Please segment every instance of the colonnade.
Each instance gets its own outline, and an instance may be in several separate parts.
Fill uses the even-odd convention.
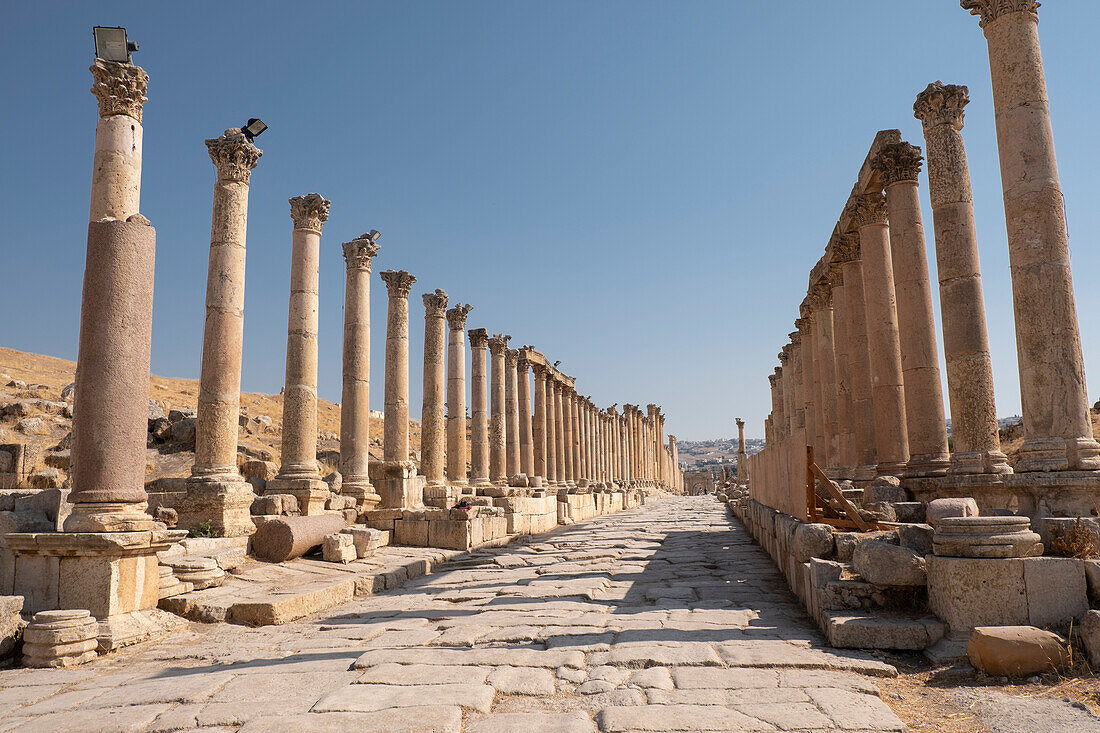
[[[922,124],[927,159],[952,436],[950,450],[941,383],[937,336],[919,193],[922,151],[894,130],[879,132],[820,261],[814,266],[796,325],[771,376],[772,410],[765,424],[767,443],[776,450],[793,436],[814,449],[816,462],[835,478],[865,481],[886,476],[915,480],[905,485],[915,490],[950,493],[965,487],[996,484],[1029,491],[1019,511],[1050,509],[1048,486],[1096,496],[1100,487],[1100,447],[1092,436],[1069,262],[1068,245],[1037,32],[1038,4],[1032,0],[962,0],[962,6],[978,16],[988,44],[1008,238],[1025,440],[1011,468],[1000,447],[969,173],[962,132],[968,87],[935,81],[917,96],[912,111]],[[1063,511],[1089,511],[1095,500],[1064,502]]]

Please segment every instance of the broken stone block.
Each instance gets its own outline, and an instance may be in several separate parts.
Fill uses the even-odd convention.
[[[1043,557],[1024,558],[1023,563],[1029,622],[1033,625],[1043,627],[1066,624],[1083,618],[1089,609],[1083,561],[1075,558]]]
[[[260,479],[266,482],[275,478],[278,472],[278,464],[272,461],[268,461],[253,459],[247,461],[242,465],[241,470],[242,476],[247,479],[252,478]]]
[[[921,523],[910,523],[908,524],[900,524],[897,528],[899,539],[901,546],[912,550],[922,556],[933,553],[933,538],[934,530],[930,525]]]
[[[55,610],[38,612],[24,631],[23,662],[26,667],[70,667],[88,662],[97,657],[99,623],[88,610]]]
[[[1094,600],[1100,600],[1100,560],[1090,559],[1083,560],[1083,563],[1087,585],[1087,591],[1088,597]]]
[[[23,628],[27,625],[20,615],[25,599],[21,596],[0,596],[0,660],[8,657],[15,649],[22,637]]]
[[[852,562],[854,570],[868,582],[875,585],[922,586],[926,583],[925,558],[910,549],[876,540],[866,540],[856,545]]]
[[[527,474],[523,473],[518,473],[509,478],[509,486],[514,487],[527,488],[529,485],[529,480]]]
[[[283,507],[282,495],[274,494],[270,494],[256,497],[251,503],[250,513],[254,515],[281,515]]]
[[[936,528],[940,519],[947,517],[958,517],[979,516],[979,511],[976,501],[972,498],[948,498],[936,499],[929,502],[926,508],[926,523]]]
[[[1096,610],[1089,610],[1084,619],[1080,629],[1081,636],[1089,656],[1090,663],[1094,669],[1100,668],[1100,611]]]
[[[1070,658],[1063,640],[1056,634],[1030,626],[1000,626],[996,627],[978,627],[973,630],[967,648],[967,654],[972,666],[991,676],[1021,677],[1054,670],[1060,670],[1068,666]]]
[[[327,562],[337,562],[346,564],[353,561],[358,557],[353,537],[342,532],[325,535],[322,545],[322,557]]]
[[[383,531],[373,528],[357,526],[343,528],[342,532],[352,537],[356,552],[357,557],[361,559],[373,555],[377,548],[382,546]]]
[[[908,498],[906,491],[900,484],[900,480],[893,476],[880,476],[864,489],[862,500],[864,505],[897,502],[906,502]]]
[[[1028,623],[1027,596],[1024,583],[1023,558],[992,559],[940,557],[933,555],[927,559],[928,599],[930,609],[955,632],[968,631],[976,626],[1023,625]]]
[[[860,534],[853,532],[835,532],[833,536],[835,544],[836,558],[839,562],[850,563],[856,545],[860,540]]]
[[[789,548],[792,556],[797,563],[809,562],[811,558],[826,558],[833,554],[834,544],[833,529],[830,525],[817,523],[811,524],[799,523],[794,530],[791,543]]]
[[[262,523],[252,537],[253,554],[260,559],[270,562],[281,562],[301,556],[321,545],[327,535],[340,532],[346,525],[345,517],[340,514],[329,513],[320,515],[306,516],[279,517]]]

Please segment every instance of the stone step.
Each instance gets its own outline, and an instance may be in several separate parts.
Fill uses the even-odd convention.
[[[924,650],[942,639],[946,628],[942,622],[931,616],[914,616],[889,612],[858,614],[826,611],[825,616],[825,631],[831,646],[843,648],[907,650]]]

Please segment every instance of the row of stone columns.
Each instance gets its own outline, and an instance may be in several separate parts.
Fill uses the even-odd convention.
[[[911,478],[980,474],[995,477],[1013,473],[1000,447],[968,167],[961,133],[968,88],[936,81],[917,96],[913,109],[924,131],[933,218],[947,384],[952,420],[953,450],[949,450],[931,288],[919,194],[922,150],[891,133],[880,133],[870,157],[870,172],[849,202],[821,263],[815,268],[797,327],[772,376],[772,412],[765,424],[768,441],[779,442],[802,428],[819,464],[839,478],[866,480],[879,476]],[[988,45],[1008,236],[1025,439],[1014,466],[1017,473],[1099,469],[1100,449],[1091,430],[1069,261],[1065,218],[1056,165],[1037,30],[1038,3],[1033,0],[962,0],[961,5],[980,17]]]

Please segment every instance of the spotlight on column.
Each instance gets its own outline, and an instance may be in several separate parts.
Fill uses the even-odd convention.
[[[250,142],[264,132],[268,127],[262,120],[255,118],[251,118],[247,121],[246,125],[241,128],[241,131]]]
[[[110,27],[94,26],[93,31],[96,57],[106,61],[110,61],[122,63],[131,63],[131,53],[139,50],[138,43],[127,40],[126,28],[120,27]]]

